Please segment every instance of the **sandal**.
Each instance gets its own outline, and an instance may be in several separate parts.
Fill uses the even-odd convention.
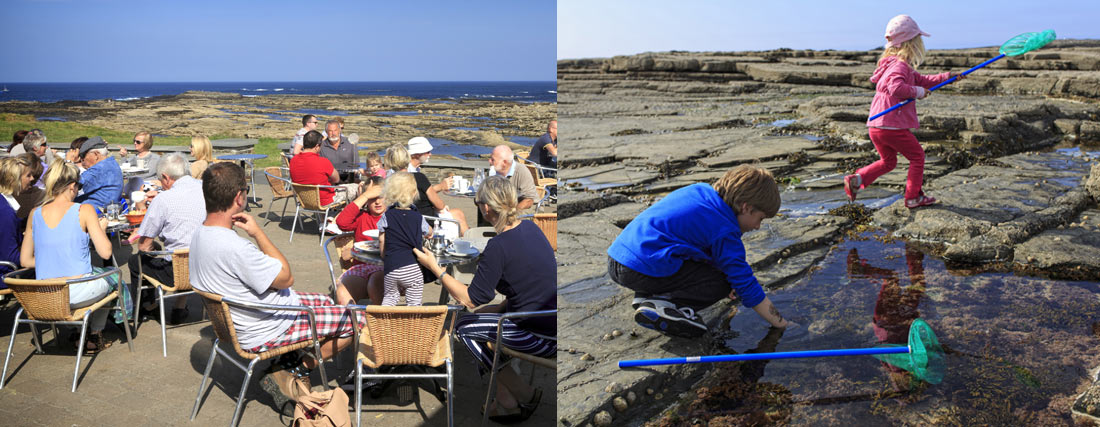
[[[862,182],[860,175],[856,174],[844,176],[844,190],[850,201],[855,201],[857,193],[861,186]]]
[[[500,424],[515,424],[520,423],[528,419],[531,415],[523,409],[523,404],[513,410],[515,410],[519,412],[504,414],[500,414],[501,408],[494,399],[493,405],[489,413],[488,419]]]
[[[917,198],[905,200],[905,206],[910,209],[913,209],[919,207],[931,205],[937,203],[937,200],[934,198],[926,196],[922,194],[917,197]]]
[[[96,354],[110,347],[113,343],[105,341],[102,333],[90,333],[87,337],[84,348],[85,354]]]

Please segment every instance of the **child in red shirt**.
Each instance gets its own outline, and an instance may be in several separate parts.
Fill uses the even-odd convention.
[[[364,234],[367,230],[377,230],[377,223],[386,209],[385,200],[380,194],[383,179],[375,176],[364,181],[364,187],[360,192],[359,196],[346,206],[336,218],[336,224],[341,231],[354,231],[354,242],[377,240]],[[363,263],[355,260],[354,265],[343,273],[340,278],[340,282],[348,289],[361,289],[366,286],[373,304],[380,304],[382,299],[383,281],[382,266]]]

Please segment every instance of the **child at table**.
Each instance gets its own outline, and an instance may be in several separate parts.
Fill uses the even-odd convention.
[[[786,328],[788,324],[767,297],[746,258],[746,250],[742,241],[743,233],[759,228],[763,219],[776,216],[781,203],[777,185],[771,173],[764,169],[742,165],[728,171],[713,185],[698,183],[672,192],[633,219],[607,250],[609,275],[613,281],[634,291],[635,321],[641,326],[682,337],[699,337],[708,330],[697,312],[728,296],[753,309],[773,327]]]
[[[364,180],[362,191],[352,202],[346,206],[336,218],[336,224],[341,231],[354,231],[354,242],[375,240],[363,233],[369,230],[377,230],[377,225],[386,209],[385,198],[380,195],[384,179],[374,176]],[[381,304],[382,276],[382,267],[353,260],[352,265],[341,275],[340,280],[346,289],[367,289],[373,304]],[[346,260],[351,255],[341,252],[341,259]],[[360,295],[363,293],[353,292]]]
[[[366,161],[368,168],[368,173],[370,177],[375,177],[386,178],[387,172],[383,164],[381,156],[376,152],[372,151],[367,154]]]
[[[406,304],[410,306],[421,306],[424,278],[412,249],[423,247],[423,238],[431,236],[432,231],[423,217],[413,206],[418,194],[415,179],[411,173],[400,171],[386,178],[383,189],[383,196],[390,205],[378,222],[379,239],[384,268],[384,295],[382,305],[396,306],[401,292],[406,295]]]

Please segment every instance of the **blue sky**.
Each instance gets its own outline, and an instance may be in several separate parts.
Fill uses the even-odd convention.
[[[291,81],[499,81],[504,80],[551,81],[556,78],[556,12],[554,0],[520,1],[501,0],[464,2],[439,0],[377,1],[97,0],[0,0],[0,71],[0,82]]]
[[[754,0],[709,1],[681,0],[675,2],[646,0],[608,0],[602,1],[558,0],[558,59],[604,57],[654,51],[684,50],[699,51],[763,50],[784,47],[799,49],[870,49],[882,45],[886,23],[895,15],[907,14],[913,17],[925,32],[933,35],[924,41],[928,49],[973,47],[999,45],[1020,33],[1054,29],[1060,38],[1100,38],[1100,0],[1001,1],[969,0],[884,1]]]

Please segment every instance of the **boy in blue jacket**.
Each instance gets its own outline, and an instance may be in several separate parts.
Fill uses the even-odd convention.
[[[769,171],[742,164],[729,171],[713,185],[698,183],[672,192],[631,221],[608,249],[608,271],[613,281],[634,291],[635,321],[642,326],[680,337],[699,337],[708,330],[696,313],[725,297],[739,298],[744,306],[751,308],[774,327],[785,328],[788,324],[765,294],[746,259],[741,233],[760,228],[761,220],[776,216],[781,203],[777,184]]]

